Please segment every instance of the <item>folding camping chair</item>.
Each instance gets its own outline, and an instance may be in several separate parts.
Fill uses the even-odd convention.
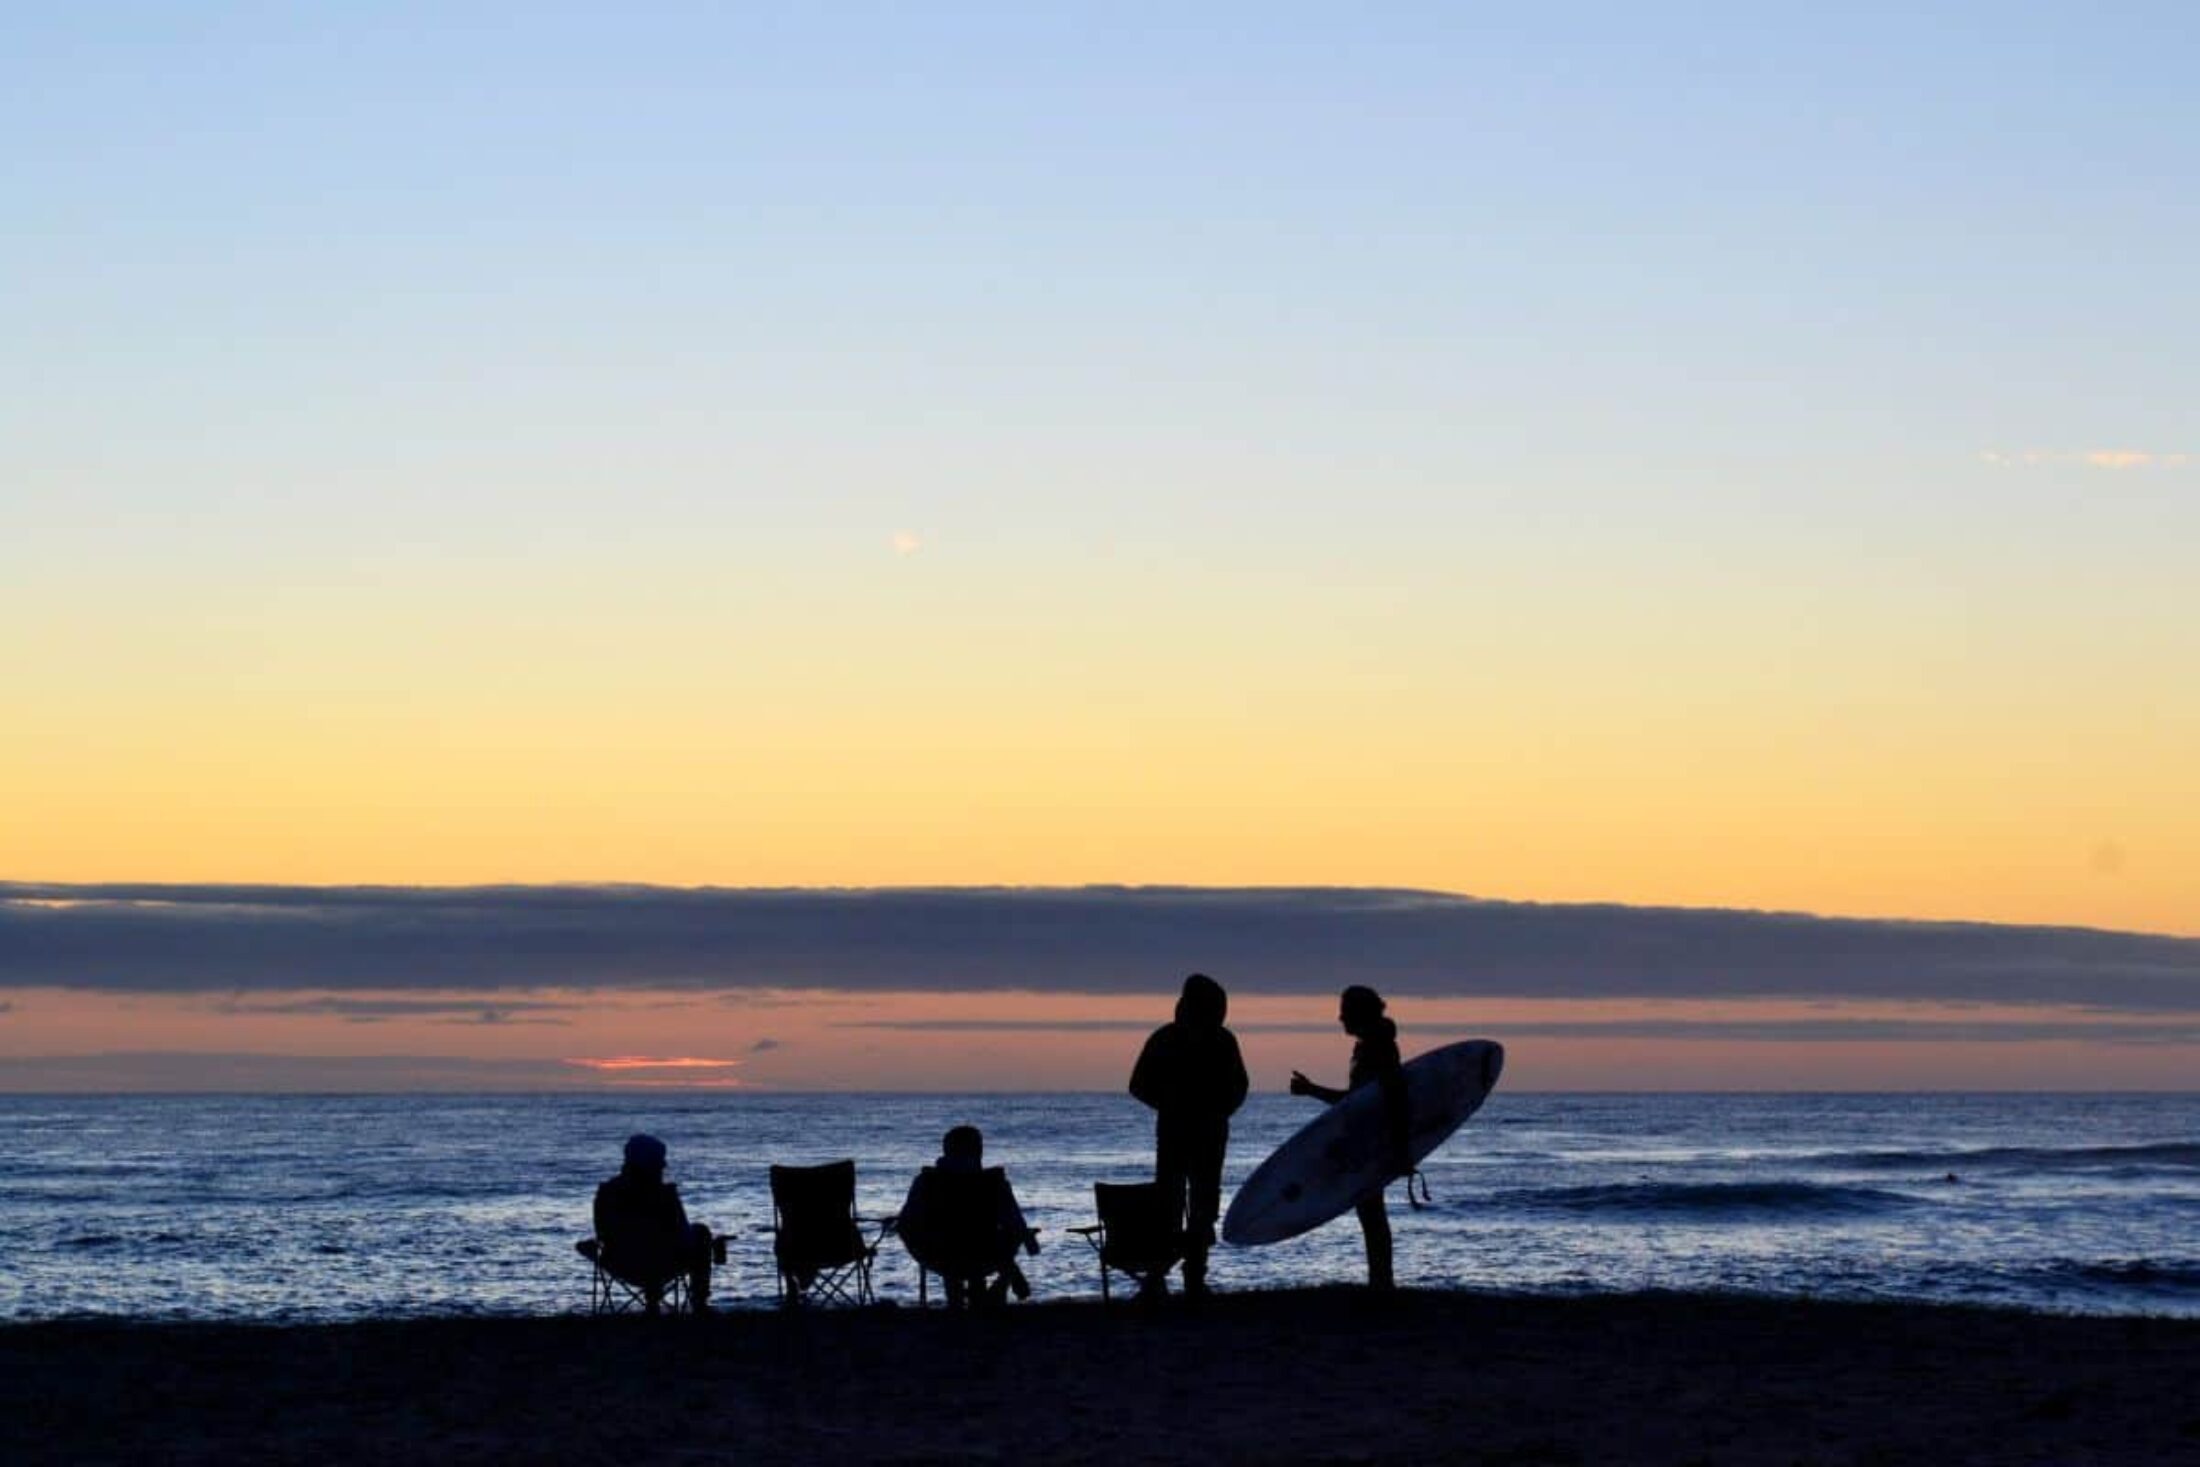
[[[665,1305],[674,1314],[689,1312],[689,1293],[686,1273],[679,1270],[657,1280],[615,1271],[608,1263],[603,1240],[593,1237],[576,1242],[576,1252],[589,1261],[592,1268],[590,1314],[597,1315],[639,1311],[657,1315]]]
[[[1095,1183],[1094,1194],[1099,1223],[1068,1230],[1082,1237],[1093,1249],[1099,1265],[1103,1301],[1110,1298],[1110,1272],[1122,1272],[1139,1278],[1142,1288],[1182,1261],[1185,1250],[1184,1192],[1181,1183],[1157,1181],[1132,1184]]]
[[[952,1305],[958,1300],[974,1304],[988,1279],[1015,1266],[1015,1252],[1026,1240],[1002,1238],[1003,1192],[1010,1188],[1003,1167],[961,1173],[928,1166],[921,1171],[903,1213],[888,1226],[897,1233],[918,1267],[920,1308],[929,1303],[929,1277],[939,1275],[945,1299]],[[1026,1233],[1035,1239],[1036,1228]]]
[[[855,1169],[852,1159],[814,1166],[800,1167],[773,1165],[770,1169],[774,1244],[779,1300],[786,1307],[806,1301],[860,1305],[874,1302],[871,1274],[877,1248],[892,1220],[877,1220],[878,1232],[866,1238],[863,1221],[854,1211]]]

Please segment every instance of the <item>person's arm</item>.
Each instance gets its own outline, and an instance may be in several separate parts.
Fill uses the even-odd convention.
[[[1242,1059],[1241,1051],[1234,1036],[1225,1029],[1224,1034],[1227,1057],[1222,1098],[1224,1116],[1234,1115],[1241,1107],[1249,1091],[1250,1081]]]
[[[1021,1207],[1004,1172],[1001,1177],[999,1192],[999,1223],[1005,1235],[1029,1254],[1035,1255],[1040,1251],[1036,1231],[1029,1226]]]
[[[1290,1079],[1289,1090],[1293,1095],[1317,1098],[1327,1104],[1334,1104],[1343,1099],[1350,1092],[1321,1085],[1312,1081],[1301,1072],[1293,1071]]]
[[[1140,1052],[1129,1081],[1128,1090],[1133,1097],[1150,1108],[1161,1110],[1167,1097],[1165,1076],[1166,1059],[1163,1053],[1165,1028],[1151,1034]]]
[[[896,1215],[895,1230],[905,1241],[914,1237],[918,1239],[918,1246],[922,1246],[925,1223],[925,1196],[932,1173],[930,1168],[924,1168],[913,1178],[900,1210]]]
[[[592,1221],[596,1238],[602,1243],[608,1244],[615,1226],[608,1185],[600,1186],[595,1193],[592,1209]]]

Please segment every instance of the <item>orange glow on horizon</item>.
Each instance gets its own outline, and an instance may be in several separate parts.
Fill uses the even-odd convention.
[[[125,996],[54,990],[23,990],[0,1026],[0,1089],[634,1089],[967,1091],[1121,1090],[1143,1036],[1171,1014],[1173,986],[1144,994],[746,991],[742,992],[529,990],[557,1018],[487,1024],[411,1016],[363,1021],[317,1013],[238,1011],[221,996]],[[1627,1090],[2190,1089],[2199,1045],[2174,1017],[2152,1034],[2143,1015],[2107,1020],[2088,1011],[1895,1003],[1392,998],[1408,1053],[1465,1037],[1498,1037],[1507,1047],[1507,1090]],[[1291,1069],[1339,1081],[1350,1053],[1330,995],[1262,995],[1234,980],[1230,1016],[1258,1090],[1280,1090]],[[750,1050],[741,1059],[677,1054],[673,1044],[701,1037]],[[490,1007],[513,995],[449,995]],[[575,1059],[576,1040],[605,1053]],[[1907,1025],[1918,1037],[1882,1036]],[[1859,1025],[1870,1037],[1839,1037]]]
[[[654,1070],[663,1069],[718,1069],[738,1067],[740,1060],[696,1057],[654,1057],[630,1055],[599,1058],[567,1057],[562,1062],[571,1066],[600,1071]]]

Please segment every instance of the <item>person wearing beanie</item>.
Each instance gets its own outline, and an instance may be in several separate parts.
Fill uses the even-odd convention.
[[[707,1310],[716,1244],[708,1227],[688,1221],[675,1184],[664,1180],[668,1149],[660,1139],[646,1134],[634,1134],[625,1143],[622,1169],[596,1189],[593,1212],[596,1235],[603,1249],[603,1268],[644,1291],[649,1313],[658,1314],[667,1282],[685,1274],[691,1310],[700,1313]]]

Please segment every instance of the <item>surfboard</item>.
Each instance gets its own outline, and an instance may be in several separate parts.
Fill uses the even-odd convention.
[[[1382,1086],[1367,1083],[1330,1106],[1277,1148],[1237,1190],[1223,1222],[1223,1238],[1235,1246],[1258,1246],[1296,1237],[1344,1213],[1370,1192],[1400,1175],[1390,1158]],[[1409,1117],[1408,1154],[1415,1165],[1429,1155],[1478,1109],[1497,1082],[1503,1066],[1503,1048],[1493,1041],[1471,1040],[1441,1046],[1403,1065]]]

